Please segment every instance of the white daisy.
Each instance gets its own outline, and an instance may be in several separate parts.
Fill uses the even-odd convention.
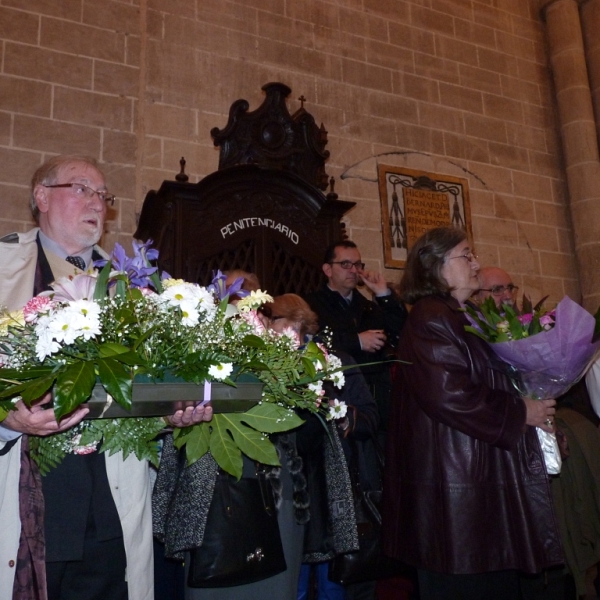
[[[214,379],[222,380],[229,376],[233,370],[233,363],[221,363],[217,365],[211,365],[208,370],[208,375]]]
[[[347,413],[347,405],[342,400],[341,402],[337,399],[332,400],[334,401],[330,401],[329,410],[329,419],[340,419],[345,417]]]

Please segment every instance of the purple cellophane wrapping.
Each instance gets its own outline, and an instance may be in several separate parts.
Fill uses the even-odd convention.
[[[512,341],[491,344],[491,347],[500,358],[517,369],[527,394],[539,398],[553,398],[563,394],[581,378],[600,345],[600,341],[592,343],[595,325],[595,319],[591,314],[568,297],[564,297],[556,308],[555,325],[553,329],[541,332],[531,337]]]

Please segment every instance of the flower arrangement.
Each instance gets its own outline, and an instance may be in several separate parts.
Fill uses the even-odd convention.
[[[260,290],[242,298],[235,309],[227,303],[229,295],[241,295],[241,279],[228,288],[220,272],[207,288],[160,274],[151,263],[159,254],[147,244],[133,243],[134,257],[129,259],[119,244],[100,272],[82,274],[54,282],[52,291],[35,296],[21,311],[3,314],[0,320],[0,421],[20,398],[29,405],[51,390],[57,420],[86,402],[98,380],[115,402],[129,411],[135,377],[143,375],[159,382],[169,375],[200,385],[207,381],[218,381],[235,387],[237,379],[250,375],[263,384],[262,401],[244,413],[216,413],[211,421],[175,430],[176,444],[185,448],[190,464],[209,451],[224,470],[239,477],[242,471],[242,453],[265,464],[280,464],[269,434],[293,429],[303,423],[293,409],[306,409],[327,419],[344,411],[330,411],[323,401],[323,379],[332,379],[339,388],[343,385],[341,361],[312,341],[302,347],[293,331],[278,334],[265,328],[256,309],[272,298]],[[59,462],[67,452],[122,451],[158,463],[156,435],[165,425],[163,418],[130,418],[86,420],[70,431],[43,438],[29,437],[33,456],[44,472]]]
[[[539,398],[559,396],[564,393],[581,377],[600,344],[596,341],[600,320],[600,309],[594,316],[566,296],[554,310],[547,310],[542,306],[545,298],[534,306],[525,295],[521,311],[507,305],[498,308],[491,297],[476,309],[469,305],[464,309],[472,324],[465,326],[466,330],[477,335],[489,343],[494,351],[502,360],[511,365],[529,382],[529,391]],[[539,390],[532,389],[537,375]]]
[[[530,299],[524,294],[521,312],[517,307],[505,304],[499,309],[491,296],[487,298],[476,310],[468,305],[465,310],[475,324],[474,328],[469,326],[465,329],[491,343],[504,342],[527,338],[544,331],[548,331],[554,327],[556,315],[556,310],[546,310],[543,305],[547,295],[533,307]]]
[[[525,295],[521,312],[506,304],[499,309],[490,296],[478,309],[468,306],[464,309],[472,323],[464,328],[488,342],[495,354],[507,364],[507,371],[520,394],[536,399],[555,398],[563,394],[582,377],[598,349],[600,343],[595,340],[600,311],[594,316],[566,296],[554,310],[548,311],[543,306],[544,299],[534,306]],[[561,462],[555,435],[537,428],[538,433],[546,461],[547,470],[551,475],[560,472]]]

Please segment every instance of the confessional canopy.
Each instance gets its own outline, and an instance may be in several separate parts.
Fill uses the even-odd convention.
[[[323,125],[319,127],[303,106],[291,116],[284,101],[292,91],[283,83],[269,83],[262,88],[266,96],[262,105],[250,113],[248,101],[238,100],[232,104],[225,129],[212,128],[211,133],[215,146],[220,148],[219,169],[195,184],[189,183],[184,172],[185,163],[182,158],[181,173],[172,181],[165,180],[158,191],[150,190],[144,201],[135,237],[142,240],[153,239],[160,253],[159,266],[174,276],[205,285],[212,279],[212,271],[238,269],[257,273],[262,287],[274,295],[290,292],[302,295],[319,287],[324,277],[321,268],[324,250],[331,243],[346,237],[341,217],[356,204],[339,200],[333,189],[325,196],[329,181],[324,166],[329,154],[325,149],[327,133]]]

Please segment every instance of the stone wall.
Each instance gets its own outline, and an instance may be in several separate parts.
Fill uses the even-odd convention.
[[[192,182],[217,169],[218,155],[209,134],[211,127],[224,127],[232,101],[247,98],[252,110],[262,103],[261,85],[278,80],[291,86],[290,113],[299,108],[298,96],[305,95],[307,110],[329,130],[329,174],[336,177],[339,197],[358,203],[345,219],[350,237],[358,243],[369,267],[383,268],[380,204],[377,181],[377,162],[466,178],[469,183],[475,249],[482,263],[499,265],[511,272],[517,284],[535,298],[548,293],[555,302],[566,293],[578,300],[580,293],[543,26],[534,0],[139,0],[0,0],[0,233],[27,229],[31,224],[27,206],[27,183],[34,170],[47,156],[68,151],[98,156],[108,177],[109,188],[119,197],[104,244],[107,248],[130,237],[145,194],[176,174],[180,157],[185,156]],[[402,271],[387,270],[388,279],[397,281]]]

